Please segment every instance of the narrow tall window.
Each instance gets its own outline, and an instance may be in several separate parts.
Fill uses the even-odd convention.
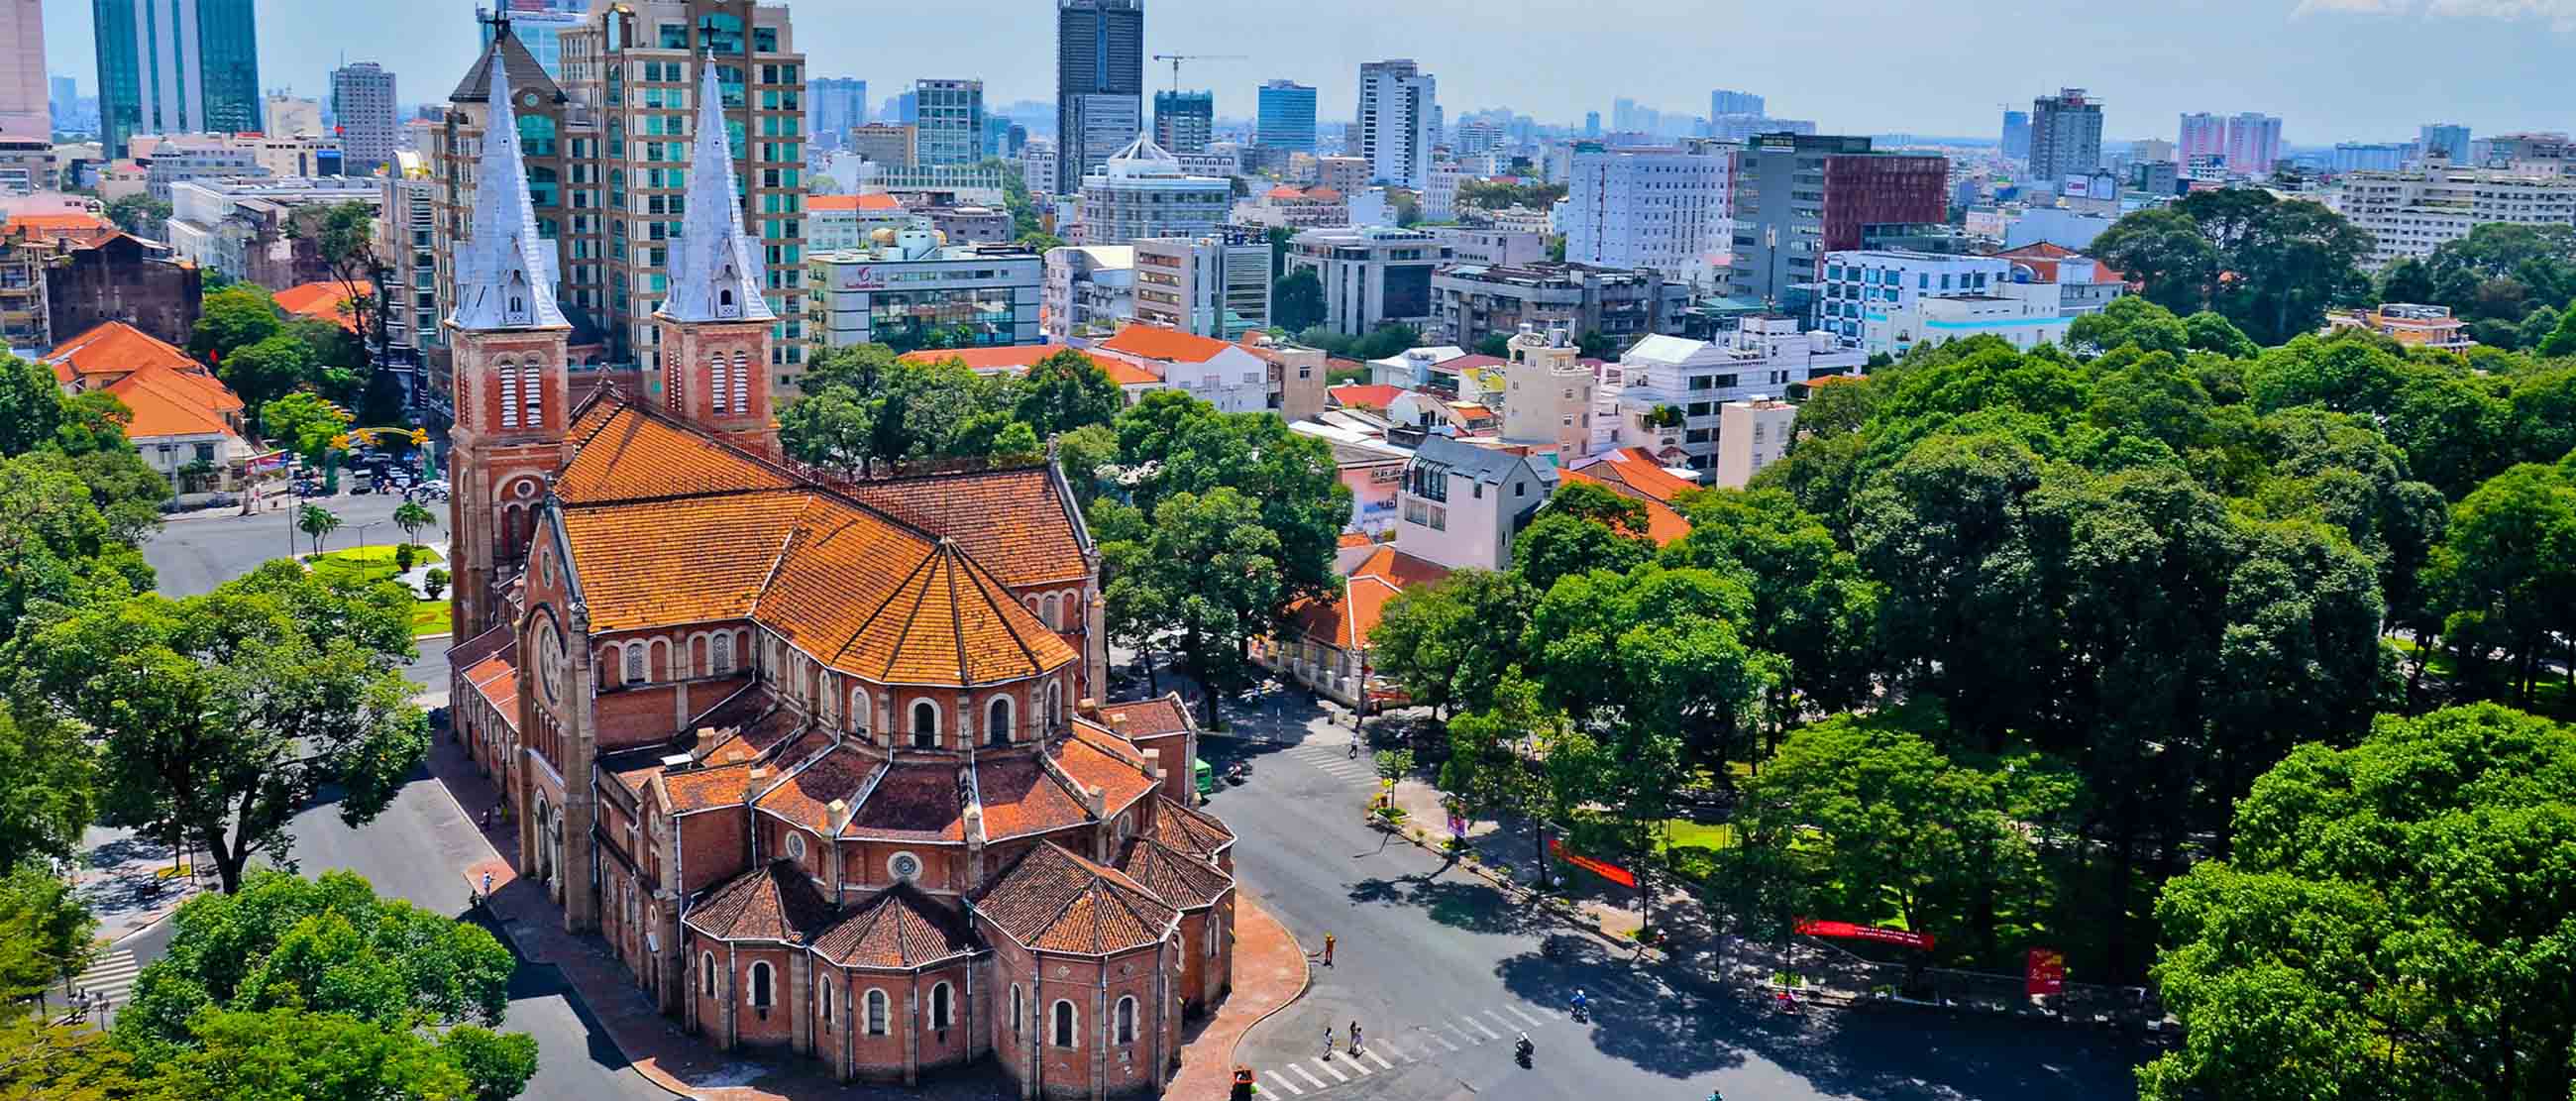
[[[865,1000],[865,1032],[870,1035],[887,1035],[888,999],[884,991],[877,989],[872,989],[867,992]]]
[[[733,405],[737,413],[749,414],[748,353],[738,350],[734,354],[730,381]]]
[[[519,389],[519,371],[514,367],[505,366],[499,369],[500,393],[500,426],[505,429],[518,427],[520,422]]]
[[[1053,1017],[1053,1044],[1059,1047],[1074,1047],[1076,1038],[1076,1015],[1074,1007],[1069,1001],[1060,1000],[1054,1004]]]
[[[544,384],[542,371],[535,367],[523,368],[521,382],[524,401],[524,419],[527,427],[536,428],[543,424],[543,406]]]
[[[1023,1002],[1022,989],[1016,982],[1011,988],[1011,1027],[1016,1035],[1023,1027],[1022,1020],[1025,1007]]]
[[[935,1029],[945,1029],[951,1025],[951,986],[947,983],[943,982],[933,986],[931,1003],[931,1027]]]
[[[769,1008],[772,1004],[772,977],[770,965],[765,962],[755,962],[750,971],[750,1004],[755,1008]]]
[[[710,648],[710,664],[711,672],[718,674],[730,673],[733,668],[733,637],[729,632],[718,634],[712,637]]]
[[[987,745],[1006,746],[1012,742],[1012,706],[1009,698],[996,696],[992,701],[988,713]]]
[[[627,648],[624,653],[624,681],[630,684],[641,683],[647,680],[648,672],[646,650],[640,643]]]
[[[711,952],[702,954],[701,963],[702,990],[703,996],[712,997],[716,994],[716,966]]]
[[[727,366],[721,353],[717,353],[709,363],[711,411],[718,416],[729,413],[727,380],[726,376]]]
[[[1115,1021],[1116,1043],[1123,1044],[1131,1044],[1135,1042],[1137,1001],[1131,996],[1121,998],[1117,1004]]]
[[[937,709],[930,701],[920,701],[915,704],[912,711],[913,721],[913,747],[917,749],[938,749],[938,734]]]

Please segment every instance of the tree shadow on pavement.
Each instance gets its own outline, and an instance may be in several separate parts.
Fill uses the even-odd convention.
[[[1420,908],[1430,920],[1449,927],[1483,933],[1514,934],[1531,932],[1550,925],[1549,920],[1516,902],[1498,888],[1481,880],[1441,879],[1436,872],[1428,876],[1366,879],[1355,883],[1347,894],[1353,903],[1381,905],[1407,905]]]

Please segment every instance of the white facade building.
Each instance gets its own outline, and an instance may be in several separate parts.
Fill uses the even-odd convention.
[[[2368,264],[2375,268],[2399,259],[2428,257],[2443,243],[2465,237],[2475,225],[2493,223],[2541,226],[2576,224],[2576,178],[2521,174],[2506,170],[2453,167],[2439,164],[2393,172],[2357,170],[2338,179],[2326,193],[2327,205],[2373,236],[2376,243]]]
[[[1739,329],[1714,342],[1659,335],[1645,337],[1623,354],[1619,364],[1622,384],[1618,392],[1620,444],[1643,447],[1662,465],[1709,469],[1719,454],[1720,404],[1780,394],[1788,385],[1833,375],[1859,374],[1867,354],[1841,345],[1832,333],[1805,331],[1795,319],[1773,315],[1747,318]]]
[[[2031,281],[2026,267],[2017,283],[2013,262],[2005,257],[1940,254],[1906,250],[1852,250],[1827,253],[1816,306],[1815,327],[1866,353],[1900,355],[1913,346],[1982,334],[1996,335],[2023,349],[2046,343],[2062,343],[2072,316],[2063,310],[2058,285]]]
[[[1606,267],[1654,268],[1676,282],[1709,275],[1731,247],[1731,195],[1735,155],[1731,148],[1713,143],[1690,149],[1589,149],[1575,154],[1566,206],[1566,260]]]
[[[1433,272],[1445,261],[1446,251],[1438,237],[1422,231],[1373,226],[1308,230],[1293,239],[1286,258],[1286,273],[1311,268],[1323,285],[1326,307],[1325,326],[1344,335],[1362,336],[1388,324],[1402,324],[1425,330],[1436,318],[1431,287]]]
[[[1371,181],[1420,189],[1427,188],[1433,149],[1440,135],[1435,79],[1409,58],[1362,64],[1359,73],[1357,119],[1349,138],[1349,152],[1370,161]]]
[[[1067,343],[1086,338],[1105,337],[1134,316],[1135,248],[1125,245],[1060,246],[1045,253],[1043,299],[1046,315],[1044,333],[1050,342]]]
[[[841,347],[874,342],[906,351],[929,347],[960,348],[1034,344],[1040,342],[1039,309],[1044,262],[1037,253],[1009,245],[941,246],[929,229],[907,229],[896,234],[892,243],[869,249],[813,253],[806,256],[807,332],[818,347]]]
[[[1134,315],[1137,321],[1229,341],[1249,330],[1266,327],[1270,313],[1271,279],[1271,250],[1265,234],[1228,227],[1215,236],[1140,238],[1134,243]]]
[[[1456,199],[1460,182],[1466,178],[1466,171],[1462,166],[1451,160],[1437,158],[1429,168],[1421,202],[1421,216],[1423,220],[1437,222],[1455,221],[1457,215]]]
[[[1753,475],[1783,456],[1793,435],[1797,407],[1787,402],[1766,398],[1759,398],[1722,404],[1720,416],[1720,448],[1713,481],[1722,488],[1741,489]]]
[[[1405,553],[1451,568],[1509,569],[1512,563],[1512,542],[1523,521],[1547,499],[1551,488],[1546,477],[1525,457],[1508,450],[1478,446],[1435,434],[1427,438],[1405,466],[1398,495],[1397,545]]]
[[[278,93],[269,93],[263,97],[262,132],[271,137],[317,136],[323,133],[321,105],[317,100]]]
[[[1144,135],[1140,135],[1108,160],[1103,171],[1082,177],[1081,219],[1085,244],[1123,246],[1145,237],[1210,235],[1223,225],[1232,207],[1232,182],[1223,178],[1188,175],[1177,159]]]

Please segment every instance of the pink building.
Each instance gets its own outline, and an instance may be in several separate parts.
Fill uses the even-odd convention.
[[[49,137],[51,130],[44,46],[42,0],[0,0],[0,134],[22,137]]]
[[[2226,152],[2226,120],[2219,116],[2204,112],[2182,114],[2175,149],[2176,163],[2189,164],[2194,157],[2222,155]]]
[[[2228,119],[2225,156],[2230,171],[2266,177],[2281,158],[2281,118],[2246,111]]]

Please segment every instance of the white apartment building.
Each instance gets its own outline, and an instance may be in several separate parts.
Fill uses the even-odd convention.
[[[1083,176],[1080,206],[1083,240],[1086,245],[1124,246],[1144,237],[1193,236],[1212,234],[1224,224],[1233,202],[1231,181],[1224,178],[1188,175],[1175,157],[1142,134],[1109,158],[1102,172]]]
[[[1797,411],[1795,404],[1768,398],[1759,398],[1722,404],[1720,416],[1720,448],[1714,476],[1715,485],[1726,488],[1742,489],[1756,472],[1783,457],[1792,438]]]
[[[907,209],[891,195],[881,194],[817,194],[806,198],[806,232],[809,251],[822,252],[874,248],[879,230],[895,234],[907,229],[930,228],[928,218]]]
[[[1720,445],[1720,405],[1781,394],[1788,385],[1834,375],[1858,375],[1868,356],[1856,348],[1844,348],[1833,333],[1804,331],[1794,318],[1771,315],[1745,318],[1741,328],[1713,342],[1661,335],[1647,336],[1623,354],[1619,364],[1621,385],[1618,391],[1619,444],[1642,447],[1664,466],[1708,469],[1714,464]]]
[[[1732,238],[1731,201],[1735,152],[1729,147],[1712,143],[1688,149],[1584,149],[1574,156],[1567,204],[1566,260],[1605,267],[1654,268],[1676,282],[1706,276],[1720,265]]]
[[[1438,144],[1441,129],[1436,93],[1436,78],[1422,71],[1412,59],[1364,63],[1359,70],[1357,119],[1349,138],[1349,152],[1370,163],[1370,181],[1420,189],[1427,188],[1433,147]]]
[[[323,133],[321,105],[317,100],[273,92],[263,96],[262,115],[262,133],[272,137],[318,136]]]
[[[1965,256],[1890,249],[1828,252],[1816,306],[1815,328],[1835,334],[1842,344],[1872,354],[1901,355],[1916,344],[1935,344],[1972,335],[1995,335],[2025,350],[2043,343],[2062,343],[2073,316],[2064,309],[2058,284],[2037,281],[2029,267],[2017,269],[2010,257]]]
[[[1037,254],[1013,245],[941,245],[932,230],[908,229],[869,249],[811,253],[805,258],[805,330],[817,348],[881,342],[900,352],[1034,344],[1039,341],[1039,303],[1043,261]]]
[[[1269,315],[1271,250],[1265,233],[1229,225],[1213,236],[1140,238],[1134,244],[1134,316],[1139,322],[1230,341],[1247,331],[1267,327]]]
[[[1066,343],[1109,335],[1134,317],[1135,249],[1127,245],[1060,246],[1046,251],[1042,297],[1045,308],[1044,332],[1049,342]]]
[[[1456,162],[1445,159],[1435,159],[1428,171],[1421,201],[1422,220],[1437,222],[1455,221],[1457,215],[1456,201],[1459,185],[1467,176],[1466,170]]]
[[[1502,440],[1555,454],[1560,468],[1590,452],[1596,379],[1592,370],[1580,362],[1580,353],[1563,327],[1543,331],[1525,323],[1510,340],[1506,362],[1501,369],[1504,379]]]
[[[1051,140],[1033,137],[1021,150],[1019,158],[1025,189],[1032,195],[1045,195],[1053,193],[1057,176],[1057,148]]]
[[[1402,324],[1425,330],[1435,319],[1431,277],[1447,256],[1439,238],[1423,231],[1374,226],[1306,230],[1294,237],[1286,258],[1286,273],[1313,269],[1324,288],[1327,327],[1344,335],[1363,336],[1387,324]]]
[[[1526,457],[1505,449],[1482,447],[1440,435],[1427,437],[1404,468],[1398,495],[1397,543],[1402,552],[1454,569],[1463,568],[1508,569],[1512,562],[1512,541],[1525,520],[1549,497],[1550,483]]]
[[[1449,258],[1453,263],[1504,266],[1518,266],[1543,262],[1548,254],[1542,232],[1498,227],[1447,226],[1420,228],[1439,237],[1449,251]]]
[[[2443,243],[2465,237],[2475,225],[2492,223],[2540,226],[2576,224],[2576,178],[2523,174],[2508,170],[2455,167],[2437,164],[2397,171],[2356,171],[2338,178],[2326,192],[2327,205],[2373,236],[2376,243],[2368,264],[2375,268],[2402,258],[2428,258]]]
[[[426,350],[440,342],[441,334],[437,311],[435,183],[426,177],[387,176],[378,181],[380,204],[376,227],[378,260],[386,266],[383,321],[389,345]]]
[[[164,226],[176,258],[218,271],[230,278],[280,288],[302,281],[296,273],[311,274],[311,262],[299,260],[296,240],[286,225],[297,207],[357,202],[377,209],[385,199],[374,180],[333,176],[310,178],[204,178],[181,181],[171,188],[172,213]]]

